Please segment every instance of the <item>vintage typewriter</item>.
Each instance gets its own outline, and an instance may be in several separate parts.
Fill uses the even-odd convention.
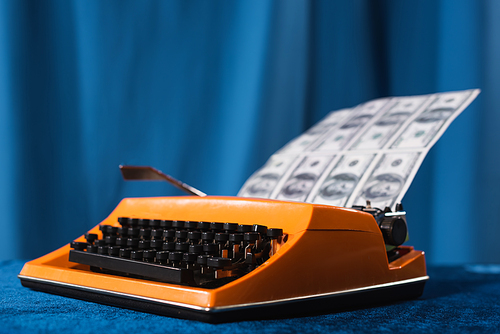
[[[24,286],[37,290],[164,315],[210,322],[221,322],[315,314],[421,296],[427,279],[424,253],[402,245],[407,236],[406,216],[400,205],[395,210],[371,208],[370,205],[346,208],[295,202],[233,197],[211,197],[150,167],[121,167],[125,179],[165,179],[194,196],[123,199],[109,217],[82,236],[62,248],[25,264],[19,276]]]

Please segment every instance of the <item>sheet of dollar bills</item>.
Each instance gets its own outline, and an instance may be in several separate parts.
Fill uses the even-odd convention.
[[[396,204],[402,200],[424,158],[430,149],[453,121],[475,98],[479,94],[479,90],[462,91],[416,96],[381,98],[364,103],[352,108],[333,111],[306,132],[291,141],[271,157],[264,166],[254,173],[245,183],[239,192],[238,196],[298,201],[347,207],[355,205],[365,205],[368,199],[373,207],[394,209]]]

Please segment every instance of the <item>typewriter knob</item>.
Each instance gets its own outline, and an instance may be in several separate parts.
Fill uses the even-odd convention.
[[[406,240],[407,232],[407,225],[404,219],[397,217],[385,217],[380,224],[380,228],[383,234],[384,240],[387,245],[398,246],[402,244]]]
[[[272,228],[267,230],[267,236],[271,238],[272,239],[276,239],[282,236],[283,234],[283,230],[281,229],[276,228]]]

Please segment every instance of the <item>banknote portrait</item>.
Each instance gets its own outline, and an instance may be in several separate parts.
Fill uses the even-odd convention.
[[[332,177],[325,182],[319,193],[319,195],[325,199],[330,200],[334,200],[344,198],[349,196],[352,192],[356,186],[359,180],[357,176],[351,173],[341,173],[343,174],[338,174]]]
[[[317,175],[309,173],[303,173],[294,176],[287,181],[283,188],[282,193],[285,196],[289,198],[297,198],[308,194],[314,185],[317,178]]]

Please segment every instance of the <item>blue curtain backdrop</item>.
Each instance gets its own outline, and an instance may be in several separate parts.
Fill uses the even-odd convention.
[[[408,212],[411,244],[426,251],[429,263],[500,262],[497,244],[500,234],[500,151],[497,145],[500,138],[500,1],[429,0],[425,1],[292,1],[134,1],[50,0],[42,1],[0,0],[0,195],[1,227],[0,259],[31,258],[42,255],[74,239],[105,218],[124,196],[181,195],[175,188],[163,183],[125,183],[118,172],[118,164],[152,165],[200,189],[213,195],[235,195],[247,177],[264,163],[272,153],[334,109],[352,106],[376,97],[420,94],[481,87],[481,95],[453,124],[429,154],[403,202]]]

